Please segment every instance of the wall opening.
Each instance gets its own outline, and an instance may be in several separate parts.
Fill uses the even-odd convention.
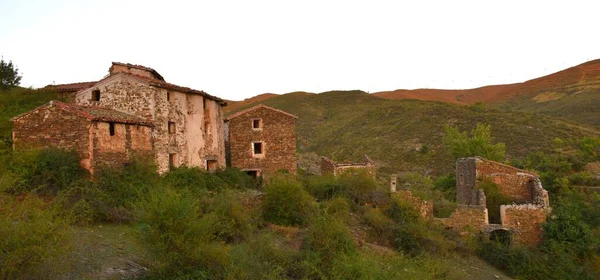
[[[109,123],[109,132],[110,136],[114,136],[115,134],[115,123],[111,123],[113,122]]]
[[[170,154],[169,155],[169,168],[172,169],[176,167],[177,155],[176,153],[172,153]]]
[[[508,230],[502,229],[498,229],[491,232],[490,231],[490,236],[489,240],[492,241],[508,246],[511,244],[512,235],[510,231]]]
[[[100,101],[100,90],[93,90],[92,93],[92,100],[90,101]]]
[[[251,177],[255,179],[257,179],[261,177],[261,173],[260,170],[246,170],[245,173],[249,175]]]
[[[264,150],[263,143],[264,142],[253,142],[252,146],[253,150],[253,155],[263,155]]]
[[[167,91],[166,95],[167,101],[171,101],[171,92]]]
[[[253,119],[252,122],[252,127],[254,130],[258,130],[262,129],[262,119]]]
[[[175,122],[168,122],[168,131],[170,134],[174,134],[176,133],[176,129]]]
[[[206,160],[206,170],[210,172],[213,172],[217,170],[217,160]]]

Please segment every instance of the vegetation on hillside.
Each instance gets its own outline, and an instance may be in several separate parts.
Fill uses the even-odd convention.
[[[445,127],[450,126],[462,131],[470,131],[477,128],[477,124],[486,124],[490,126],[488,132],[495,136],[497,142],[505,144],[506,158],[517,159],[538,151],[546,153],[554,153],[553,144],[555,138],[572,141],[585,137],[595,137],[600,135],[600,131],[585,125],[564,121],[538,114],[515,112],[506,112],[481,106],[471,106],[467,107],[436,102],[428,102],[413,100],[388,100],[375,97],[361,91],[334,91],[317,94],[301,94],[293,93],[271,98],[261,103],[292,113],[299,116],[296,127],[298,152],[302,154],[314,153],[338,160],[361,161],[364,154],[369,155],[376,162],[379,174],[386,176],[393,173],[412,171],[430,175],[438,175],[453,171],[454,161],[449,151],[445,148],[443,138]]]
[[[0,58],[0,90],[9,90],[13,87],[19,86],[22,78],[18,71],[19,71],[16,65],[14,65],[12,61],[7,62],[2,58]]]

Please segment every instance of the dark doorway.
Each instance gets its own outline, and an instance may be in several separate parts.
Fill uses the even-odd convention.
[[[213,172],[217,170],[217,160],[207,160],[206,163],[206,170],[209,172]]]

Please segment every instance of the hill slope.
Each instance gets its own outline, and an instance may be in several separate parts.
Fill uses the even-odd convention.
[[[312,152],[339,160],[361,160],[363,154],[367,154],[376,161],[383,174],[402,171],[417,171],[425,173],[439,173],[451,171],[453,161],[442,146],[442,138],[445,124],[455,125],[464,130],[469,130],[475,127],[477,122],[490,124],[497,141],[506,143],[508,157],[520,157],[536,150],[550,151],[555,138],[570,139],[578,139],[584,136],[600,136],[600,131],[588,126],[530,113],[516,112],[505,112],[498,110],[484,110],[477,106],[471,107],[448,104],[440,102],[427,102],[416,100],[388,100],[376,97],[360,91],[335,91],[312,95],[291,93],[264,100],[263,104],[283,110],[299,116],[297,123],[297,145],[300,153]],[[256,104],[247,104],[244,108]]]
[[[428,89],[386,91],[372,94],[376,96],[388,99],[414,99],[444,102],[458,104],[490,103],[505,109],[542,113],[594,125],[600,125],[600,60],[593,60],[552,74],[521,83],[502,85],[493,85],[474,89],[456,90]]]

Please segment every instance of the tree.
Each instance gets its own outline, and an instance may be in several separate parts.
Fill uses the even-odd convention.
[[[443,141],[448,148],[455,159],[463,157],[479,156],[490,160],[501,161],[505,159],[505,144],[501,143],[493,144],[493,138],[491,135],[491,125],[477,124],[476,128],[470,132],[470,136],[465,132],[460,132],[457,127],[450,126],[446,126]]]
[[[12,61],[6,62],[1,57],[0,62],[0,89],[4,90],[8,90],[12,87],[19,85],[22,77],[18,72],[18,68],[14,65],[13,65]]]

